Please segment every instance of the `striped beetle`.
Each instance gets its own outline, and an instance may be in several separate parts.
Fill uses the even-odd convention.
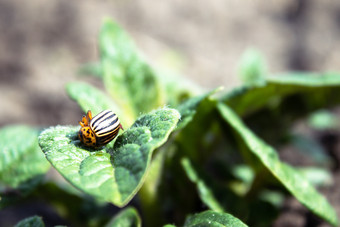
[[[89,147],[98,148],[105,145],[114,139],[118,135],[119,129],[123,129],[123,128],[116,114],[109,110],[105,110],[101,112],[92,118],[92,113],[90,109],[85,116],[85,114],[79,123],[81,127],[78,133],[78,136],[80,140],[84,145]]]

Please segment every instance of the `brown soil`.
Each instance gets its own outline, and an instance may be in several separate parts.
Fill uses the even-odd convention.
[[[249,47],[259,48],[267,58],[270,72],[275,73],[291,70],[329,71],[338,69],[340,61],[340,53],[338,49],[340,42],[340,5],[337,1],[299,0],[262,1],[258,0],[250,1],[215,0],[208,4],[204,1],[189,0],[159,1],[144,0],[138,1],[79,1],[57,0],[44,1],[40,0],[23,1],[17,0],[0,0],[0,126],[23,123],[38,126],[44,126],[60,124],[76,124],[82,114],[76,104],[67,97],[64,87],[67,82],[74,80],[94,80],[77,76],[77,69],[84,63],[96,61],[98,57],[97,48],[97,37],[103,17],[112,17],[130,33],[151,62],[159,66],[173,68],[206,89],[223,85],[227,90],[241,83],[236,75],[238,62],[243,52]],[[292,199],[287,201],[285,208],[273,226],[326,226],[314,220],[315,225],[311,224],[307,221],[310,215]],[[334,186],[321,190],[336,208],[340,217],[339,171],[334,171]],[[338,145],[334,152],[339,152]]]

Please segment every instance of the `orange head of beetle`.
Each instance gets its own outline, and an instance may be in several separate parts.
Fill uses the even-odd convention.
[[[78,136],[82,143],[87,146],[91,147],[95,147],[96,143],[96,139],[95,134],[94,134],[89,126],[84,126],[86,127],[81,127],[81,128],[78,133]]]
[[[92,118],[92,114],[90,110],[87,113],[87,115],[82,117],[82,120],[78,123],[82,126],[81,127],[78,133],[78,136],[82,143],[86,145],[86,146],[95,147],[96,143],[96,139],[95,135],[91,129],[89,125]]]

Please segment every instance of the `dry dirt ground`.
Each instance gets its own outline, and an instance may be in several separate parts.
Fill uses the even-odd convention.
[[[194,81],[201,86],[208,89],[223,85],[227,90],[241,83],[236,75],[238,61],[245,50],[250,47],[254,47],[262,51],[267,59],[270,72],[275,73],[291,70],[300,70],[323,71],[337,70],[340,62],[340,38],[340,2],[328,0],[282,0],[272,1],[250,0],[241,1],[233,0],[214,0],[209,2],[193,0],[154,1],[150,0],[130,1],[109,1],[29,0],[0,0],[0,126],[23,123],[41,127],[59,124],[76,124],[82,111],[68,98],[63,88],[67,82],[75,80],[92,80],[77,76],[77,69],[84,63],[96,61],[98,57],[97,46],[97,37],[103,17],[112,17],[129,32],[150,62],[161,67],[173,67],[182,75]],[[324,191],[336,207],[340,217],[340,197],[332,194],[332,188]],[[302,226],[306,225],[305,216],[292,212],[301,218],[292,218],[297,221],[293,226]],[[279,219],[274,226],[288,226]]]

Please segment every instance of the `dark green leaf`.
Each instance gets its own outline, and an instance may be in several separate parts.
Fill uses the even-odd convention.
[[[276,151],[255,135],[252,131],[247,128],[241,120],[229,107],[222,103],[218,103],[218,108],[222,116],[225,120],[241,137],[246,145],[252,153],[258,157],[258,158],[269,171],[303,204],[313,212],[337,227],[338,223],[338,219],[334,210],[323,196],[317,192],[313,186],[296,170],[292,167],[280,161]]]
[[[227,213],[217,212],[208,210],[191,216],[187,218],[185,222],[184,227],[201,227],[205,226],[218,227],[244,227],[248,226],[246,225],[241,221],[233,216]]]
[[[210,98],[212,95],[223,89],[222,87],[219,87],[205,94],[191,98],[187,100],[177,107],[181,115],[181,120],[178,125],[178,130],[183,128],[192,120],[196,113],[196,111],[198,107],[201,103],[203,101]]]
[[[130,201],[140,188],[143,182],[149,167],[153,150],[165,143],[169,135],[174,129],[180,116],[176,110],[165,108],[149,112],[151,113],[142,116],[128,129],[121,134],[114,143],[112,142],[100,150],[90,150],[83,147],[77,137],[77,132],[80,127],[72,127],[62,126],[52,127],[42,132],[39,138],[39,143],[47,158],[56,169],[70,182],[78,188],[92,195],[110,202],[118,206],[123,206]]]
[[[137,210],[131,207],[127,207],[129,208],[126,208],[120,212],[114,217],[112,219],[105,227],[140,227],[141,225],[141,220],[137,211]]]
[[[198,191],[199,196],[203,203],[209,208],[214,211],[221,212],[225,211],[219,202],[215,197],[213,193],[207,184],[201,179],[200,178],[196,172],[189,159],[188,158],[184,158],[180,161],[187,175],[192,182],[195,183]]]
[[[198,86],[184,77],[180,77],[169,73],[163,72],[157,72],[156,75],[158,78],[166,94],[166,104],[172,107],[176,107],[182,103],[187,99],[202,93],[203,89]]]
[[[44,222],[43,222],[41,217],[37,216],[32,216],[34,217],[30,217],[23,220],[16,224],[15,227],[43,227],[45,226]]]
[[[16,188],[20,186],[25,182],[32,186],[28,181],[32,180],[36,177],[44,175],[48,170],[50,166],[42,154],[37,141],[38,130],[24,126],[8,126],[0,130],[0,181],[5,184],[11,187]]]
[[[304,103],[299,103],[299,109],[307,108],[310,110],[335,104],[340,102],[340,75],[336,74],[327,74],[323,75],[307,73],[289,73],[291,74],[267,78],[264,86],[260,87],[244,86],[233,90],[222,97],[221,100],[222,101],[233,109],[239,115],[244,116],[252,113],[264,107],[274,108],[280,105],[286,97],[294,95],[299,95],[299,98],[297,97],[291,100],[292,102],[300,101]]]
[[[127,34],[116,24],[110,20],[106,20],[101,30],[100,39],[100,46],[103,70],[103,81],[108,91],[117,103],[121,106],[125,113],[136,117],[141,113],[148,112],[165,104],[162,90],[153,70],[143,59],[138,52],[133,42]]]

